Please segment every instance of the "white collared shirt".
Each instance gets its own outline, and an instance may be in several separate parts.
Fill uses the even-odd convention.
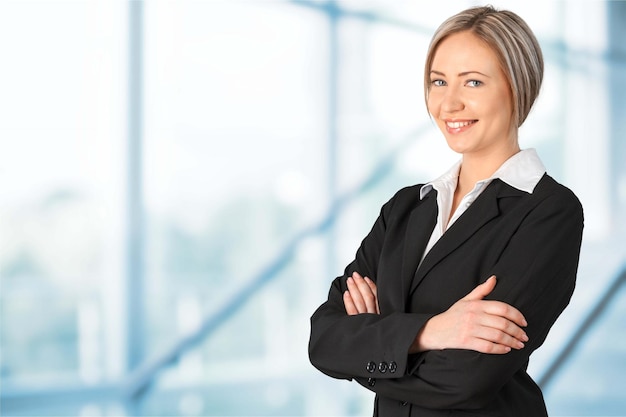
[[[420,190],[420,199],[424,198],[433,188],[437,191],[437,201],[438,209],[437,222],[422,258],[422,261],[425,256],[446,231],[469,207],[491,182],[496,178],[517,189],[531,194],[546,171],[535,149],[525,149],[515,154],[507,160],[488,178],[477,182],[472,191],[465,195],[452,216],[448,219],[452,206],[453,199],[458,180],[461,164],[461,160],[454,164],[448,171],[438,178],[422,186]]]

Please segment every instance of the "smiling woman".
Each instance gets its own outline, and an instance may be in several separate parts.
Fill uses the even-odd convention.
[[[427,107],[450,147],[463,158],[435,181],[401,189],[381,210],[380,216],[345,270],[332,284],[328,298],[311,317],[310,360],[319,370],[335,378],[354,379],[377,394],[374,416],[418,415],[428,417],[467,415],[548,416],[541,392],[526,371],[531,353],[542,345],[552,325],[568,303],[574,289],[583,229],[582,206],[575,195],[546,174],[543,164],[534,149],[520,150],[517,130],[527,116],[541,86],[543,71],[542,53],[532,32],[521,18],[511,12],[482,7],[469,9],[450,18],[436,31],[429,48],[424,75]]]
[[[524,20],[512,12],[504,10],[499,11],[497,16],[493,15],[485,15],[477,16],[473,11],[477,9],[469,9],[447,20],[441,25],[432,38],[426,59],[424,77],[424,88],[427,105],[431,84],[430,72],[434,69],[433,64],[435,54],[443,40],[455,34],[460,34],[464,33],[473,35],[476,41],[482,41],[484,47],[490,50],[491,58],[495,58],[501,71],[507,82],[512,98],[512,103],[516,128],[520,127],[528,115],[539,93],[543,79],[544,65],[543,55],[539,44],[533,33]],[[470,44],[461,52],[478,52]],[[505,19],[508,24],[503,24]]]
[[[500,67],[495,53],[473,33],[466,31],[451,35],[441,42],[434,57],[430,74],[433,79],[428,94],[428,109],[446,138],[448,144],[455,152],[463,154],[465,158],[471,157],[498,159],[493,162],[499,166],[503,157],[507,158],[520,150],[517,141],[517,127],[514,123],[514,115],[509,84],[503,71]],[[481,164],[485,170],[495,171],[494,166]]]

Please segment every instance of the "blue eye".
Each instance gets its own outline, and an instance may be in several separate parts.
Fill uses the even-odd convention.
[[[438,87],[443,86],[445,85],[445,81],[440,79],[436,79],[431,81],[432,85]]]
[[[478,87],[482,85],[483,83],[481,81],[475,80],[469,80],[467,83],[468,86],[473,87]]]

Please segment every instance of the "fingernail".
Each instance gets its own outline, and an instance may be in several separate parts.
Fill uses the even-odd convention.
[[[520,342],[519,342],[518,341],[517,345],[519,349],[525,348],[523,347],[525,346],[524,343]]]
[[[526,320],[524,319],[523,318],[522,324],[525,328],[528,324]]]
[[[525,342],[527,342],[529,339],[527,335],[525,333],[522,337],[522,340]]]

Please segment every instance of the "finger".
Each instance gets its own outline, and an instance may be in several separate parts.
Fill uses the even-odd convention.
[[[358,289],[363,300],[365,304],[366,312],[376,314],[377,312],[377,302],[375,293],[372,290],[370,286],[358,273],[354,273],[352,278]]]
[[[462,299],[467,300],[481,300],[490,293],[494,289],[497,282],[495,275],[490,276],[485,282],[479,285],[475,288],[467,295]]]
[[[366,283],[367,283],[375,297],[376,311],[377,314],[380,314],[377,292],[377,287],[375,283],[368,277],[365,277],[364,279]]]
[[[519,310],[512,306],[506,303],[499,301],[494,301],[488,300],[486,301],[481,301],[485,312],[489,314],[494,316],[498,316],[506,319],[516,324],[521,327],[527,327],[527,322],[523,314]]]
[[[511,347],[486,340],[482,339],[474,339],[473,343],[470,344],[467,349],[474,350],[482,353],[491,354],[498,354],[500,355],[508,353],[511,351]]]
[[[348,315],[354,315],[358,314],[358,311],[351,296],[349,291],[345,291],[343,295],[343,298],[344,306]]]
[[[373,294],[377,296],[377,287],[375,283],[368,277],[364,277],[364,280],[367,284]]]
[[[506,335],[504,343],[514,348],[518,348],[518,341],[523,343],[528,341],[528,336],[520,326],[510,319],[499,314],[504,314],[504,311],[515,312],[521,315],[516,309],[504,303],[480,300],[478,301],[472,301],[473,307],[462,315],[462,319],[465,328],[469,330],[472,337],[482,337],[494,342],[498,342]],[[509,314],[509,318],[515,315]],[[498,314],[491,314],[495,312],[494,309]],[[515,339],[515,343],[510,340]],[[486,336],[485,332],[489,332]]]
[[[349,293],[357,311],[357,313],[367,313],[367,308],[365,302],[361,293],[353,277],[349,277],[347,280],[347,284]]]
[[[520,327],[513,322],[509,320],[502,317],[496,316],[491,316],[489,315],[484,318],[483,326],[491,328],[497,331],[502,332],[517,340],[521,342],[526,342],[529,340],[527,335],[525,331]]]
[[[506,333],[495,328],[486,327],[482,327],[477,330],[476,338],[485,340],[491,343],[518,350],[524,348],[524,343],[520,340]]]

